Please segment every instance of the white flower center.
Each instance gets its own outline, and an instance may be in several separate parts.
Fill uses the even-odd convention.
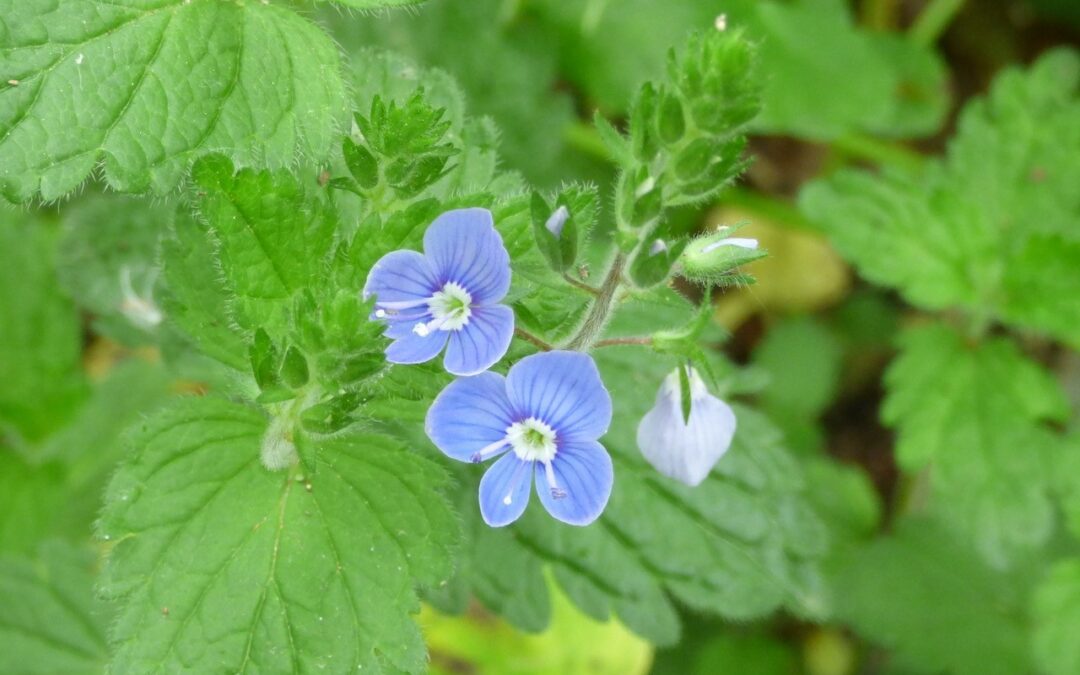
[[[506,439],[517,456],[524,461],[533,461],[550,462],[557,452],[556,439],[556,434],[552,427],[540,420],[531,417],[523,421],[516,422],[507,429]]]
[[[455,282],[447,282],[440,291],[436,291],[426,303],[432,316],[431,321],[418,323],[414,326],[413,330],[417,335],[426,336],[435,330],[456,331],[467,325],[472,313],[471,308],[472,298],[462,285]]]
[[[522,467],[531,466],[531,462],[538,461],[543,465],[550,492],[555,499],[564,499],[568,493],[559,486],[552,462],[557,453],[556,432],[550,425],[534,417],[530,417],[524,420],[514,423],[506,429],[506,434],[503,438],[488,445],[476,452],[470,459],[476,464],[502,452],[508,444],[522,462]],[[503,504],[508,505],[512,504],[513,491],[518,484],[516,476],[511,482],[511,488],[503,498]]]

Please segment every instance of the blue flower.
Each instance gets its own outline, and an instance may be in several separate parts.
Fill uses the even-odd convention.
[[[670,374],[661,385],[654,407],[642,418],[637,431],[637,441],[642,454],[657,471],[669,477],[694,487],[703,481],[716,463],[729,450],[736,428],[736,418],[731,408],[718,398],[709,394],[703,381],[693,368],[689,368],[691,410],[688,420],[684,421],[678,369]]]
[[[512,366],[506,377],[490,372],[454,381],[441,392],[427,413],[426,433],[441,451],[455,460],[476,463],[501,455],[481,479],[479,491],[480,513],[491,527],[503,527],[519,518],[528,504],[534,480],[541,503],[554,518],[569,524],[582,526],[593,522],[605,508],[614,482],[611,458],[598,440],[608,429],[612,413],[611,399],[590,356],[577,352],[553,351],[528,356]]]
[[[382,257],[371,269],[363,293],[364,300],[376,296],[374,318],[387,321],[386,336],[394,340],[385,353],[388,361],[400,364],[422,363],[436,357],[449,342],[444,361],[447,371],[456,375],[466,376],[484,372],[506,354],[514,332],[514,316],[511,308],[500,304],[510,286],[509,256],[496,229],[490,211],[478,207],[444,212],[430,225],[424,235],[424,254],[408,250],[394,251]]]

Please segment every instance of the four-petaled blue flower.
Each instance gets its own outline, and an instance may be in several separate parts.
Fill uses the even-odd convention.
[[[387,321],[386,336],[394,340],[385,353],[388,361],[400,364],[413,364],[425,362],[437,356],[449,342],[444,361],[447,372],[463,376],[474,375],[488,369],[506,353],[514,333],[514,314],[509,307],[499,304],[511,286],[509,256],[494,225],[491,212],[480,207],[443,212],[426,230],[423,241],[424,253],[408,250],[394,251],[382,257],[370,270],[363,293],[364,300],[376,296],[374,317]]]
[[[696,486],[704,480],[716,463],[730,447],[736,428],[736,418],[731,408],[720,399],[710,394],[701,378],[693,368],[688,368],[691,399],[691,410],[688,420],[684,420],[678,369],[666,377],[659,390],[654,407],[642,418],[637,431],[637,442],[643,455],[658,472],[691,486]]]
[[[491,372],[455,380],[440,393],[427,413],[426,432],[438,448],[449,457],[464,462],[479,462],[502,455],[484,474],[479,487],[480,513],[491,527],[505,526],[520,517],[528,504],[533,479],[543,505],[552,516],[571,525],[586,525],[594,521],[606,506],[613,484],[612,462],[605,448],[596,440],[606,433],[612,417],[611,398],[591,357],[579,352],[553,351],[528,356],[511,367],[506,377]]]

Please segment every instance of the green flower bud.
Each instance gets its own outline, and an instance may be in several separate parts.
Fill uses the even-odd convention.
[[[736,268],[765,256],[766,252],[759,250],[757,239],[729,237],[738,227],[728,227],[711,234],[700,237],[692,241],[683,252],[681,258],[682,272],[687,278],[700,281],[719,282],[727,275],[731,274]]]

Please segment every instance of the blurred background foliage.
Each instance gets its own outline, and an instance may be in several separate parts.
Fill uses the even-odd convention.
[[[732,392],[756,403],[777,424],[807,472],[808,495],[827,526],[832,546],[826,565],[830,615],[820,623],[787,615],[736,625],[681,607],[683,634],[678,646],[657,650],[615,621],[599,622],[580,613],[552,586],[551,626],[539,634],[522,633],[476,604],[455,618],[427,608],[422,617],[436,673],[729,673],[775,675],[1080,673],[1080,572],[1077,542],[1059,522],[1078,532],[1080,358],[1076,356],[1080,258],[1040,257],[1041,239],[1017,261],[1053,278],[1016,281],[1053,295],[1058,305],[1037,312],[1009,299],[930,298],[915,278],[926,270],[915,254],[906,273],[889,268],[894,241],[859,241],[857,229],[877,226],[863,194],[911,196],[938,189],[1056,224],[1066,252],[1080,236],[1075,56],[1067,111],[1054,118],[1020,114],[1011,127],[1007,102],[986,117],[1015,134],[1053,124],[1036,151],[1063,153],[1058,206],[1024,201],[1024,186],[979,179],[979,161],[1000,165],[1010,152],[993,153],[993,134],[966,138],[960,112],[1009,66],[1026,65],[1080,37],[1080,2],[1062,0],[433,0],[421,6],[367,15],[298,1],[358,63],[369,63],[373,47],[402,54],[381,80],[352,72],[353,88],[407,95],[415,84],[407,63],[430,69],[428,97],[461,121],[463,106],[482,120],[452,130],[476,147],[497,148],[500,166],[545,189],[573,180],[611,186],[614,170],[590,121],[596,110],[620,127],[639,83],[662,73],[668,48],[720,20],[743,29],[760,45],[765,107],[753,126],[752,165],[743,182],[714,204],[679,215],[700,230],[749,220],[740,236],[757,237],[771,255],[752,266],[759,283],[716,296],[717,346],[744,368]],[[89,192],[63,206],[27,213],[4,208],[0,239],[0,411],[0,528],[0,638],[18,642],[15,595],[39,594],[41,628],[66,647],[68,672],[95,672],[105,660],[104,640],[88,618],[106,612],[79,581],[92,565],[72,543],[84,541],[106,480],[122,450],[121,430],[177,393],[198,391],[205,383],[176,378],[160,361],[201,358],[154,319],[155,301],[168,307],[156,270],[157,234],[176,217],[171,205]],[[942,420],[931,408],[975,393],[974,413],[1006,421],[965,429],[964,409]],[[991,309],[992,335],[975,351],[963,340],[972,318],[953,305]],[[924,396],[943,371],[959,390],[920,406],[898,394],[906,384]],[[1042,455],[1046,462],[1012,462],[1018,447]],[[25,672],[26,662],[6,663],[0,650],[0,672]],[[484,171],[494,153],[461,158]],[[938,227],[933,204],[915,227]],[[981,428],[1003,438],[972,442]],[[59,591],[46,583],[59,577],[73,580]],[[903,175],[895,184],[870,177]]]

